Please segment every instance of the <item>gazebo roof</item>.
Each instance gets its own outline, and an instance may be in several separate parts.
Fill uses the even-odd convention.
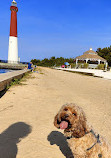
[[[92,61],[98,61],[99,60],[105,62],[106,60],[98,55],[96,51],[95,53],[92,49],[91,47],[90,50],[89,50],[83,53],[85,54],[82,55],[75,58],[79,60],[84,60],[88,59]]]

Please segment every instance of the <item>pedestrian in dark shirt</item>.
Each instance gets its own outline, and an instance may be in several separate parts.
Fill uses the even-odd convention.
[[[33,71],[32,62],[31,62],[29,63],[28,64],[28,69],[32,69],[30,70]]]

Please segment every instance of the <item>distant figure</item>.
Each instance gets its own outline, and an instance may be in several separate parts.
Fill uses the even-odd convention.
[[[61,68],[65,68],[65,65],[62,65]]]
[[[28,69],[32,69],[30,70],[33,71],[32,62],[31,62],[29,63],[28,64]]]

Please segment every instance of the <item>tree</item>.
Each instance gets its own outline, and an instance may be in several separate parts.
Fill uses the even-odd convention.
[[[40,64],[40,60],[36,59],[32,59],[31,62],[35,65],[39,65]]]
[[[102,49],[100,48],[98,48],[96,52],[99,53],[97,54],[107,60],[109,66],[111,66],[111,45],[110,47],[106,47]]]

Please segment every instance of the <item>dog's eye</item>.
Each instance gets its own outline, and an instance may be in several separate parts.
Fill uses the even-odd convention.
[[[69,110],[65,108],[64,111],[65,111]]]
[[[77,114],[75,113],[72,114],[75,116],[77,116]]]

